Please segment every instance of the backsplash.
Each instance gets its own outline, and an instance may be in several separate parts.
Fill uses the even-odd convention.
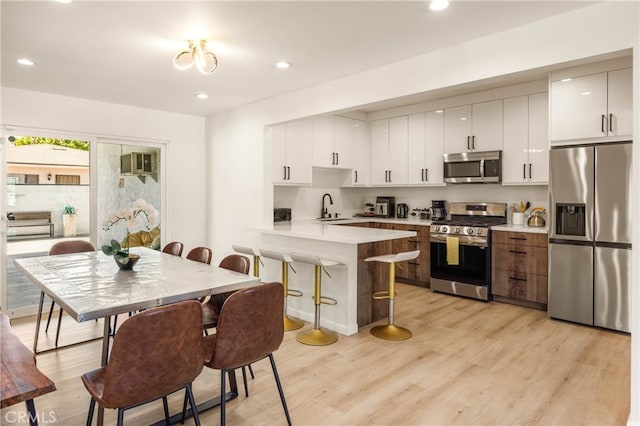
[[[532,207],[539,207],[548,208],[548,189],[547,185],[527,186],[504,186],[497,184],[469,184],[449,185],[442,187],[416,187],[388,188],[384,187],[366,188],[340,188],[340,178],[334,170],[314,169],[313,180],[314,184],[310,187],[294,187],[274,186],[274,207],[288,207],[292,209],[292,220],[307,220],[319,217],[321,208],[322,197],[324,193],[330,193],[335,204],[326,206],[331,214],[339,213],[344,217],[351,217],[355,214],[363,211],[366,202],[375,203],[376,196],[394,196],[396,203],[407,203],[410,211],[415,208],[427,208],[431,206],[431,200],[445,200],[449,202],[502,202],[507,204],[508,209],[508,222],[511,223],[511,209],[509,208],[513,203],[530,202]]]

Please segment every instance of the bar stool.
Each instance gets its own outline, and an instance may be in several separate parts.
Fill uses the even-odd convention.
[[[372,297],[376,300],[388,299],[388,306],[389,312],[387,325],[376,326],[371,329],[371,334],[378,338],[388,340],[406,340],[412,336],[411,331],[405,328],[394,325],[395,277],[395,263],[415,259],[420,255],[420,250],[415,251],[404,252],[393,254],[370,257],[364,260],[368,262],[381,262],[389,264],[388,273],[388,290],[374,293]]]
[[[253,257],[253,275],[259,279],[259,275],[260,265],[262,262],[260,258],[261,254],[259,250],[244,246],[232,245],[233,250],[239,253],[245,254]]]
[[[329,277],[331,277],[326,270],[326,267],[341,265],[343,263],[333,260],[323,259],[313,255],[291,254],[292,261],[314,265],[314,273],[315,277],[314,284],[314,301],[315,307],[314,328],[307,331],[300,332],[296,337],[299,342],[307,345],[320,346],[332,344],[338,340],[337,334],[333,332],[324,330],[320,328],[320,304],[337,305],[337,300],[330,298],[321,296],[321,274],[323,269]]]
[[[289,289],[288,284],[288,269],[290,268],[295,274],[296,272],[291,264],[293,260],[289,254],[282,253],[264,249],[260,249],[260,253],[262,257],[282,262],[282,282],[284,293],[284,331],[290,331],[295,330],[303,327],[304,322],[300,320],[291,318],[287,316],[287,297],[300,297],[304,294],[298,290]]]

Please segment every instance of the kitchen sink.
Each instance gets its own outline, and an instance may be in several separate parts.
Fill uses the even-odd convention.
[[[317,221],[324,222],[330,222],[347,220],[350,218],[316,218]]]

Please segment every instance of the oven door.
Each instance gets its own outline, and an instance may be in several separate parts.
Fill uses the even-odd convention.
[[[489,292],[490,278],[490,250],[486,239],[475,237],[460,237],[458,248],[458,264],[450,265],[447,261],[447,252],[446,235],[432,235],[430,244],[431,268],[431,288],[435,291],[439,291],[487,300],[491,297]]]

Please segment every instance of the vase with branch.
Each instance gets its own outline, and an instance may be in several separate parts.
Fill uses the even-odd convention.
[[[120,209],[112,213],[102,226],[105,231],[109,230],[115,225],[121,222],[125,223],[127,235],[122,246],[119,241],[112,239],[110,245],[103,245],[101,248],[104,254],[113,256],[119,267],[123,269],[132,269],[134,264],[139,260],[139,256],[133,253],[130,253],[129,240],[130,233],[137,227],[142,224],[148,230],[156,223],[158,216],[158,212],[153,206],[142,199],[138,199],[133,203],[132,207]]]

